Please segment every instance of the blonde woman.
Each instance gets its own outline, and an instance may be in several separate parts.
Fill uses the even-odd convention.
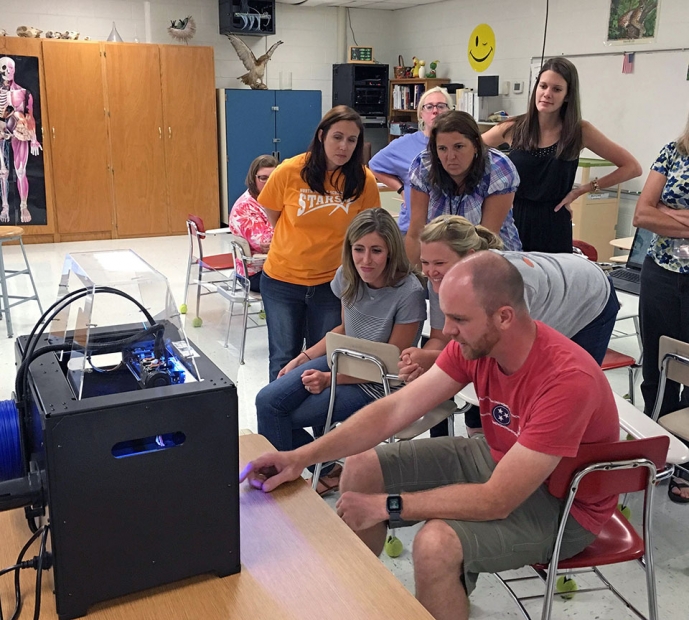
[[[412,162],[427,146],[431,130],[435,120],[438,115],[453,108],[452,98],[444,87],[435,87],[424,92],[420,99],[417,109],[419,131],[410,134],[406,134],[394,140],[373,156],[369,163],[369,167],[374,174],[377,180],[404,197],[404,201],[399,212],[398,225],[403,234],[407,232],[409,225],[410,194],[409,169]]]
[[[342,264],[331,284],[332,293],[341,301],[341,324],[332,331],[378,342],[388,342],[404,350],[418,340],[420,327],[427,316],[424,291],[405,254],[401,234],[392,216],[384,209],[369,209],[357,215],[348,228],[342,252]],[[258,430],[280,451],[291,450],[314,440],[305,427],[313,427],[315,436],[321,433],[327,417],[331,377],[326,358],[326,346],[324,338],[300,353],[281,370],[277,379],[262,389],[256,399]],[[348,377],[338,375],[338,388],[332,422],[341,422],[367,404],[384,395],[379,384],[362,383]]]
[[[430,368],[449,340],[442,331],[445,320],[439,305],[438,294],[444,276],[453,265],[469,254],[484,250],[492,250],[502,255],[519,270],[524,281],[526,302],[532,317],[554,328],[587,350],[600,365],[603,360],[619,307],[615,291],[604,272],[594,263],[576,255],[502,251],[503,242],[493,232],[482,226],[475,226],[462,216],[440,216],[425,227],[421,234],[421,262],[424,274],[429,278],[429,292],[431,337],[422,350],[412,347],[402,352],[400,374],[406,381],[411,381]],[[480,428],[480,420],[468,416],[464,419],[469,428]],[[447,427],[444,423],[432,431],[434,437]]]

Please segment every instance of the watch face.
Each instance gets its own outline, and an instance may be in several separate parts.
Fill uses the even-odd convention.
[[[387,508],[389,512],[401,512],[401,498],[398,496],[391,496],[387,498]]]

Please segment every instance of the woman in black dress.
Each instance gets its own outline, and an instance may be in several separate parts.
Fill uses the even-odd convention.
[[[527,113],[494,127],[483,135],[484,142],[493,148],[507,142],[511,148],[510,156],[520,176],[520,184],[514,199],[514,217],[524,251],[559,252],[572,252],[571,203],[585,193],[598,192],[600,187],[610,187],[641,175],[642,170],[636,159],[626,150],[610,140],[588,122],[581,119],[577,68],[567,59],[558,56],[545,62],[540,72],[530,99]],[[586,148],[617,166],[614,171],[577,188],[573,188],[580,152]]]

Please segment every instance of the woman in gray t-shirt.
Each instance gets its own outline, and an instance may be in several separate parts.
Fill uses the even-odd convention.
[[[518,269],[524,281],[526,302],[532,317],[556,329],[584,348],[601,364],[605,355],[619,306],[615,291],[606,275],[599,266],[583,257],[571,254],[550,254],[534,252],[501,251],[502,242],[495,234],[481,226],[475,226],[461,216],[440,216],[426,226],[421,234],[421,260],[424,273],[428,278],[431,336],[422,349],[411,348],[402,352],[400,375],[411,381],[430,367],[449,340],[442,332],[444,317],[439,305],[438,293],[443,277],[451,267],[469,253],[489,249],[502,255]],[[464,418],[468,428],[480,428],[480,421],[469,415]],[[435,436],[441,433],[441,426],[431,434]]]
[[[331,284],[334,293],[342,301],[342,323],[334,332],[369,340],[394,344],[402,350],[415,344],[426,315],[424,289],[407,259],[400,231],[391,215],[383,209],[369,209],[357,215],[348,228],[343,249],[343,262]],[[327,416],[331,376],[325,354],[325,339],[303,351],[280,371],[278,378],[260,391],[256,399],[258,430],[280,451],[292,450],[314,440],[305,427],[313,427],[315,434],[321,432]],[[340,374],[333,420],[339,423],[382,394],[375,384],[367,384]]]

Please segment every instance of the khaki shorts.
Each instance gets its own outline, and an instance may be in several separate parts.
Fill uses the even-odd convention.
[[[472,521],[446,520],[460,539],[464,556],[462,580],[468,595],[474,590],[479,573],[495,573],[538,563],[546,563],[550,560],[563,505],[562,501],[554,498],[543,485],[504,520],[476,522]],[[392,494],[420,491],[457,483],[482,483],[488,480],[496,466],[484,438],[440,437],[431,439],[419,439],[378,446],[376,450],[382,469],[386,492]],[[593,542],[596,537],[569,516],[561,550],[561,558],[565,559],[577,554]]]

